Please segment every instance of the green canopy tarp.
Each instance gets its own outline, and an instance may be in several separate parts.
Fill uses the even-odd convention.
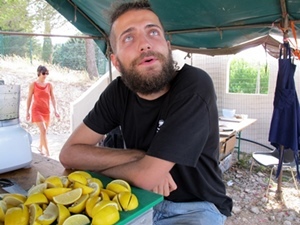
[[[212,55],[233,54],[244,49],[262,44],[266,47],[271,55],[277,57],[278,51],[279,43],[269,35],[278,35],[282,37],[282,30],[279,28],[286,28],[289,32],[290,39],[293,39],[292,33],[290,29],[290,21],[295,22],[295,28],[300,38],[300,1],[296,0],[211,0],[207,1],[201,0],[149,0],[154,10],[159,16],[164,26],[166,32],[166,36],[170,41],[173,49],[179,49],[188,52]],[[104,53],[106,50],[109,29],[109,25],[106,14],[114,0],[45,0],[50,4],[79,30],[86,35],[93,36],[96,42]]]

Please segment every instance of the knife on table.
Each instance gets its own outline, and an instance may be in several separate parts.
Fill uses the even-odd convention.
[[[21,194],[27,196],[27,191],[26,191],[21,187],[13,180],[12,179],[0,178],[0,187],[4,190],[10,193],[16,193]]]

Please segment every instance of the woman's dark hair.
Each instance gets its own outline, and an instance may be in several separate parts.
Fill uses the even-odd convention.
[[[41,73],[48,73],[49,72],[47,68],[45,66],[40,65],[40,67],[39,65],[37,69],[37,73],[38,77]]]

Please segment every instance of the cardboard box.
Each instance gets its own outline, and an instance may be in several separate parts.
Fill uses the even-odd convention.
[[[233,162],[232,158],[232,154],[230,152],[230,154],[226,156],[223,160],[221,160],[219,164],[219,168],[221,169],[222,173],[224,173],[226,171],[232,166]]]
[[[222,142],[220,142],[220,147],[219,160],[221,160],[231,153],[232,153],[236,145],[236,138],[235,134],[227,138]]]

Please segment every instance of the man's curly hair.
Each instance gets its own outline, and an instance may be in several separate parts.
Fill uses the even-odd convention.
[[[112,31],[112,27],[115,21],[122,15],[127,12],[131,10],[148,10],[154,13],[155,13],[152,9],[150,4],[148,0],[138,0],[140,1],[125,2],[124,4],[124,1],[118,1],[113,3],[110,10],[109,15],[110,28],[109,37],[111,50],[113,51],[115,46],[115,39],[114,34]]]
[[[112,5],[111,15],[110,18],[110,22],[111,26],[119,17],[128,11],[133,10],[149,10],[153,12],[153,10],[152,10],[149,2],[147,1],[149,0],[141,0],[139,1],[129,2],[123,3],[125,2],[119,3],[121,2],[114,2],[116,3]]]

